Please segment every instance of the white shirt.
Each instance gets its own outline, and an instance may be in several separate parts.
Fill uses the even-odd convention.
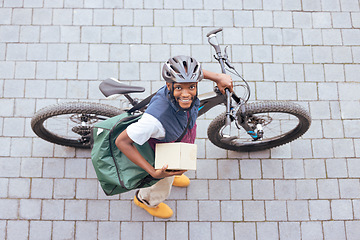
[[[165,130],[163,126],[160,121],[151,115],[146,113],[145,112],[138,122],[136,122],[128,126],[126,130],[128,135],[132,141],[139,145],[142,145],[146,142],[151,138],[159,139],[160,140],[165,138]]]

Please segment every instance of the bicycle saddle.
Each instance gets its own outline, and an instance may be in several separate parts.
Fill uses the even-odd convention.
[[[138,92],[144,92],[146,88],[137,86],[131,86],[121,83],[116,79],[112,78],[107,78],[109,79],[104,80],[99,86],[100,91],[107,97],[116,94],[126,94]]]

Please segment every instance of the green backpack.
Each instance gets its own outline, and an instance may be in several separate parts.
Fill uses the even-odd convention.
[[[98,123],[93,127],[93,145],[91,153],[91,157],[97,176],[102,188],[106,195],[115,195],[135,189],[148,187],[154,184],[160,180],[152,177],[147,172],[127,158],[115,145],[115,141],[119,134],[127,128],[131,124],[139,120],[142,115],[135,116],[126,112],[119,115]],[[140,153],[153,167],[155,160],[154,151],[147,142],[143,145],[138,145],[134,143],[134,145]]]

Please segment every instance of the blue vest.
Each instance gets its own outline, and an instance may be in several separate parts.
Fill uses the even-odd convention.
[[[165,130],[165,138],[160,141],[163,142],[169,142],[176,141],[181,135],[184,131],[188,121],[188,112],[191,117],[191,120],[189,125],[189,129],[192,129],[194,127],[198,114],[198,109],[200,105],[200,101],[196,97],[194,105],[189,111],[184,111],[179,109],[175,105],[171,100],[169,91],[166,86],[161,87],[155,96],[151,100],[145,112],[151,115],[160,121]]]

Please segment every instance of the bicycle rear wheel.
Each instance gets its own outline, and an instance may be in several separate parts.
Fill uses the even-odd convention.
[[[33,117],[31,121],[31,126],[36,135],[45,140],[56,144],[80,148],[90,148],[91,132],[93,125],[98,122],[120,114],[124,111],[123,110],[107,105],[95,103],[73,102],[58,104],[46,107],[38,111]]]
[[[245,113],[247,117],[249,126],[256,128],[256,124],[261,123],[264,133],[262,138],[254,141],[252,137],[242,128],[239,129],[233,120],[231,127],[231,137],[226,137],[222,135],[222,129],[224,128],[226,118],[225,113],[221,114],[210,123],[208,130],[208,137],[213,144],[221,148],[236,151],[259,151],[279,146],[290,142],[298,138],[302,135],[309,129],[311,122],[311,118],[308,112],[298,104],[278,101],[279,102],[268,102],[258,102],[246,104],[245,109]],[[240,110],[237,114],[240,120]]]

